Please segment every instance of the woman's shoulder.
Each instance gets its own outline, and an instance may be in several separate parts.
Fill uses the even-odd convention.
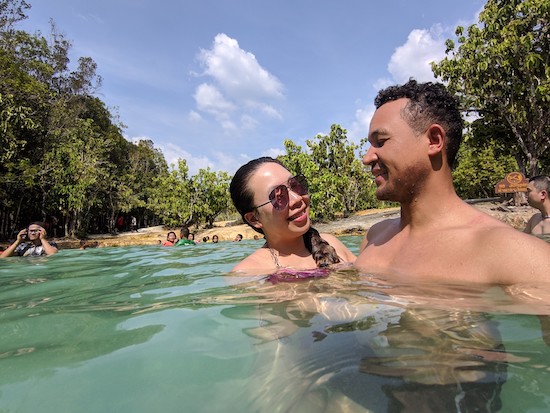
[[[327,233],[321,233],[320,235],[322,239],[329,243],[336,251],[339,257],[347,262],[355,262],[356,257],[337,237],[331,234]]]
[[[320,233],[321,238],[330,244],[333,245],[333,243],[341,243],[341,241],[335,236],[329,233]]]
[[[271,271],[276,268],[276,266],[272,259],[268,249],[266,248],[259,248],[234,266],[231,271],[234,272],[250,272],[252,271],[256,274],[250,274],[253,275],[261,273],[266,273],[266,271]]]

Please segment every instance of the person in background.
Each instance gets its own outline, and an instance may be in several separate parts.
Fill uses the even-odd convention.
[[[195,245],[195,241],[191,240],[188,239],[190,232],[188,227],[182,227],[180,231],[180,239],[176,242],[175,246],[190,245]]]
[[[533,215],[528,221],[524,230],[525,233],[536,235],[550,235],[550,177],[546,175],[539,175],[529,179],[529,183],[527,189],[527,198],[530,206],[539,210],[540,212]]]
[[[189,240],[195,241],[195,234],[193,233],[189,233],[188,237],[188,241]]]
[[[50,255],[54,254],[58,251],[56,242],[48,242],[46,238],[46,231],[43,226],[42,222],[32,222],[27,228],[23,229],[18,233],[16,241],[3,251],[0,258],[5,258],[13,255],[22,256],[31,256]]]
[[[166,240],[162,245],[163,246],[174,246],[177,241],[177,237],[175,232],[171,231],[169,232],[168,232]]]
[[[218,235],[213,235],[212,237],[212,241],[213,243],[217,243],[219,242]]]
[[[436,83],[418,83],[413,79],[401,86],[393,86],[381,91],[375,99],[376,110],[372,118],[368,135],[370,146],[362,161],[371,168],[376,186],[376,197],[380,200],[399,202],[401,206],[401,217],[379,222],[370,228],[362,244],[355,266],[370,274],[378,274],[407,280],[426,279],[442,281],[486,283],[508,285],[520,282],[550,282],[550,245],[540,239],[527,235],[465,203],[456,194],[451,173],[462,138],[463,124],[457,99],[448,92],[444,85]]]
[[[234,239],[234,242],[237,242],[242,241],[243,237],[242,234],[237,234]]]
[[[84,250],[90,248],[97,248],[99,247],[99,243],[98,241],[80,240],[80,245],[79,249],[82,250]]]
[[[137,220],[135,216],[131,216],[131,231],[136,232],[138,231],[137,224]]]
[[[355,257],[340,240],[329,234],[321,234],[311,226],[310,215],[310,200],[306,178],[300,175],[293,176],[280,161],[269,157],[262,157],[249,162],[238,169],[230,183],[230,192],[233,203],[244,221],[256,231],[265,236],[265,244],[233,267],[233,271],[261,274],[280,273],[288,269],[299,270],[305,269],[311,270],[329,266],[333,264],[354,262]]]
[[[121,215],[117,218],[115,226],[115,230],[118,232],[122,232],[124,229],[124,217]]]

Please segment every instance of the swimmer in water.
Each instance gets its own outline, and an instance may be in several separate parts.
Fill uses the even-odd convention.
[[[266,156],[251,161],[240,167],[231,181],[230,190],[233,203],[245,222],[258,232],[264,235],[266,241],[264,245],[234,267],[233,271],[245,272],[253,274],[267,274],[286,270],[292,278],[305,278],[303,270],[328,267],[333,264],[354,262],[356,256],[340,241],[331,234],[320,234],[311,226],[310,215],[310,200],[307,181],[302,175],[293,176],[278,160]]]

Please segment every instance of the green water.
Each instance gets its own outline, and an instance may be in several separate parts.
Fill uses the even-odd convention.
[[[351,270],[340,270],[326,279],[273,285],[261,279],[228,278],[226,274],[234,264],[262,244],[258,240],[174,248],[155,246],[61,251],[53,257],[11,258],[0,262],[0,412],[256,412],[421,411],[461,411],[550,412],[550,351],[542,339],[539,320],[534,315],[514,314],[506,297],[469,286],[395,286]],[[357,253],[359,237],[345,237],[344,242]],[[463,309],[455,310],[458,300]]]

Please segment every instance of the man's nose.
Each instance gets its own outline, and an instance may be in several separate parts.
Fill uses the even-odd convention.
[[[370,146],[366,153],[363,157],[362,162],[365,166],[370,166],[372,169],[373,164],[378,160],[375,148],[372,146]]]

